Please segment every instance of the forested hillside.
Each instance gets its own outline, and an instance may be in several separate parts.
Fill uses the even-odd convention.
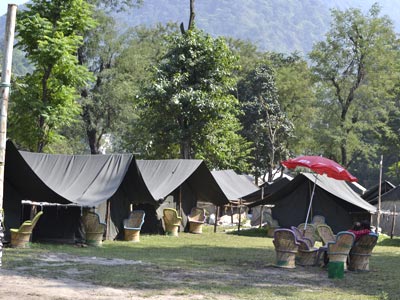
[[[395,23],[400,13],[400,6],[395,1],[389,0],[351,0],[347,1],[335,0],[288,0],[284,1],[274,0],[247,0],[243,1],[217,0],[199,0],[195,2],[196,22],[197,26],[214,36],[227,36],[245,40],[249,40],[256,44],[260,50],[287,53],[297,51],[303,54],[308,53],[315,42],[321,40],[328,29],[331,21],[330,14],[330,9],[336,7],[342,9],[346,9],[350,7],[359,7],[365,10],[369,9],[373,3],[378,2],[382,7],[382,14],[388,14]],[[116,19],[120,25],[121,30],[139,25],[153,26],[158,23],[165,24],[169,22],[187,24],[189,17],[189,1],[175,0],[144,0],[140,9],[134,8],[129,11],[119,13]],[[5,15],[0,20],[0,35],[4,36]]]

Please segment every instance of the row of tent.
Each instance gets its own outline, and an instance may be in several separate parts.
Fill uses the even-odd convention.
[[[187,217],[193,207],[197,206],[198,202],[207,202],[220,207],[247,194],[260,190],[257,186],[230,170],[210,172],[203,160],[137,160],[130,154],[92,155],[57,155],[19,151],[11,141],[7,141],[3,204],[5,216],[6,240],[9,235],[9,228],[18,228],[20,223],[31,216],[32,204],[39,205],[45,212],[35,230],[35,240],[53,240],[69,241],[74,240],[80,225],[80,218],[85,208],[95,208],[102,222],[107,224],[106,239],[117,239],[122,238],[123,221],[132,209],[143,209],[146,213],[146,219],[142,229],[142,233],[162,233],[162,210],[167,207],[177,208],[183,220],[183,227],[187,226]]]
[[[206,202],[219,207],[242,200],[250,208],[261,205],[273,205],[272,214],[282,227],[296,226],[305,220],[312,188],[316,184],[315,193],[311,215],[322,214],[335,232],[348,229],[355,220],[369,219],[376,211],[376,207],[366,201],[351,187],[346,182],[302,172],[293,179],[285,177],[258,187],[243,175],[238,175],[233,170],[210,171],[202,160],[136,160],[134,156],[129,154],[95,155],[58,155],[18,151],[12,142],[8,140],[6,150],[6,160],[4,190],[4,204],[6,236],[10,228],[16,228],[25,219],[29,218],[30,206],[22,204],[28,201],[47,204],[41,208],[46,210],[34,235],[37,240],[72,240],[77,232],[82,209],[86,207],[95,207],[102,221],[107,223],[107,239],[122,239],[122,224],[131,209],[143,209],[146,213],[146,219],[142,229],[142,233],[162,233],[162,208],[170,207],[178,209],[183,221],[183,229],[187,224],[187,217],[193,207],[197,206],[199,202]]]

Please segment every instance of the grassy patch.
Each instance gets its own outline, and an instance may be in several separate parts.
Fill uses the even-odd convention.
[[[381,239],[375,249],[370,261],[371,272],[346,272],[344,279],[329,280],[326,269],[318,267],[298,267],[292,270],[274,268],[275,253],[271,238],[265,237],[265,232],[259,229],[244,230],[234,232],[237,228],[220,229],[214,234],[212,226],[205,226],[203,235],[180,233],[178,237],[154,235],[142,235],[140,244],[121,241],[106,241],[101,248],[77,248],[70,245],[32,244],[30,249],[5,249],[3,259],[3,269],[22,271],[32,276],[42,276],[52,278],[71,278],[81,281],[119,288],[128,288],[142,291],[143,295],[161,295],[171,290],[176,291],[177,295],[202,295],[207,299],[278,299],[344,299],[348,300],[363,299],[398,299],[398,282],[400,282],[400,270],[394,266],[399,265],[400,249],[398,240]]]

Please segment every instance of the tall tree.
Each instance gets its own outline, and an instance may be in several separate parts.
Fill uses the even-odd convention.
[[[333,10],[332,14],[333,20],[331,29],[326,36],[326,40],[316,44],[310,54],[313,65],[313,71],[320,85],[320,104],[321,122],[318,126],[321,145],[325,145],[325,154],[339,161],[345,166],[349,166],[355,159],[372,155],[375,149],[368,144],[369,139],[387,125],[388,114],[392,109],[392,97],[391,92],[397,77],[396,64],[398,60],[397,42],[392,23],[387,17],[379,17],[380,9],[376,3],[365,16],[359,9],[349,9],[345,11]]]
[[[91,7],[85,1],[79,0],[64,1],[60,0],[49,1],[41,0],[34,0],[27,5],[27,9],[18,13],[17,33],[18,31],[18,42],[17,46],[25,52],[28,59],[34,68],[33,72],[22,77],[12,95],[13,104],[10,116],[10,136],[15,139],[24,147],[30,150],[42,152],[47,145],[61,138],[57,131],[60,127],[70,124],[75,120],[80,110],[76,100],[79,96],[79,90],[88,83],[91,77],[86,67],[79,65],[76,54],[83,41],[82,33],[95,24],[91,16]]]
[[[275,75],[273,70],[268,64],[263,63],[250,72],[246,78],[239,83],[238,93],[241,101],[244,114],[241,118],[244,127],[243,133],[246,138],[254,143],[253,158],[254,156],[253,167],[256,179],[262,175],[264,180],[267,176],[268,181],[272,181],[273,171],[279,165],[279,161],[286,158],[288,149],[286,141],[291,135],[293,131],[293,125],[282,110],[278,100],[278,92],[275,83]]]
[[[154,155],[186,158],[196,158],[198,154],[197,150],[207,141],[211,145],[217,146],[212,140],[210,133],[210,128],[214,128],[223,123],[235,120],[238,112],[237,99],[229,93],[235,85],[235,79],[231,76],[235,65],[235,58],[222,38],[215,39],[194,27],[183,34],[175,34],[170,37],[167,52],[155,70],[153,81],[143,94],[142,118],[143,124],[152,134],[151,144],[148,145]]]
[[[121,117],[121,112],[127,108],[129,101],[127,98],[123,99],[115,97],[113,88],[116,83],[116,74],[114,71],[116,60],[128,43],[129,33],[120,33],[114,18],[110,13],[123,11],[141,4],[142,0],[109,0],[105,1],[95,0],[88,0],[93,6],[94,17],[97,22],[97,26],[85,32],[85,43],[79,48],[78,55],[79,61],[81,65],[86,65],[94,75],[95,79],[92,85],[82,90],[81,96],[82,114],[82,119],[84,123],[88,144],[92,154],[99,154],[104,134],[113,134],[120,123],[125,120]]]

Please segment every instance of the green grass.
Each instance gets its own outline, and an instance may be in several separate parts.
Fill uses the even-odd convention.
[[[179,295],[203,295],[205,299],[217,299],[221,297],[225,299],[330,299],[334,300],[377,299],[398,299],[400,276],[400,238],[391,240],[386,237],[381,237],[370,260],[370,272],[345,272],[345,279],[329,279],[326,270],[319,267],[298,267],[293,270],[282,269],[273,267],[275,253],[271,238],[266,237],[264,231],[258,229],[242,230],[239,234],[235,231],[218,228],[218,232],[214,234],[212,226],[206,226],[202,235],[182,233],[177,237],[154,235],[142,235],[140,243],[132,243],[121,241],[106,241],[101,248],[77,248],[70,245],[40,244],[33,243],[30,249],[18,249],[4,248],[3,269],[16,270],[35,276],[54,278],[69,278],[101,285],[139,290],[145,295],[161,295],[172,288]],[[103,265],[95,263],[101,259],[126,259],[122,265],[111,264]],[[65,256],[62,260],[46,261],[50,255]],[[73,260],[76,256],[81,257],[79,261]]]

